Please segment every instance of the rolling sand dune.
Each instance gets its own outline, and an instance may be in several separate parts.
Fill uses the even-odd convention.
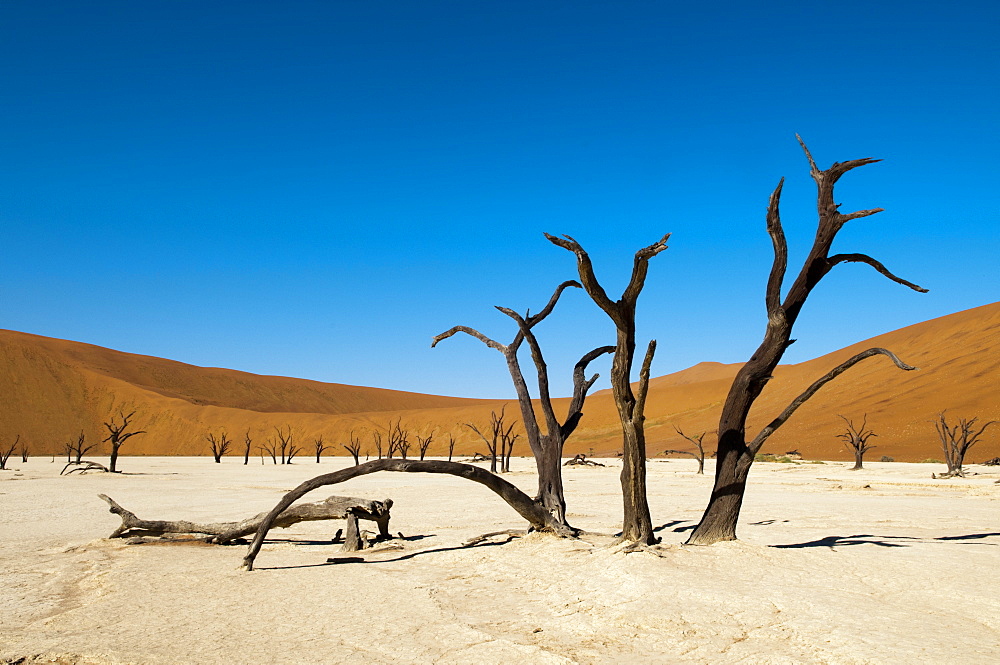
[[[20,434],[37,454],[51,454],[82,429],[91,441],[103,439],[101,422],[114,404],[129,403],[139,408],[139,425],[149,433],[128,441],[124,455],[207,455],[206,432],[224,429],[239,443],[249,429],[256,448],[276,426],[292,425],[307,458],[316,435],[336,444],[333,454],[340,454],[351,430],[360,434],[371,455],[370,434],[398,418],[415,434],[437,433],[429,454],[444,455],[448,433],[456,438],[458,452],[486,451],[461,424],[467,422],[485,423],[503,401],[462,399],[249,374],[232,370],[196,367],[168,360],[117,352],[100,347],[0,330],[0,435],[6,440]],[[920,371],[903,373],[884,358],[871,358],[823,388],[768,442],[764,452],[800,451],[806,458],[847,459],[849,455],[835,435],[843,429],[838,413],[858,421],[865,415],[877,435],[872,460],[888,454],[903,462],[942,457],[931,421],[943,409],[953,416],[1000,420],[1000,302],[903,328],[801,364],[780,366],[751,414],[750,430],[758,430],[812,382],[856,352],[875,345],[889,348]],[[647,406],[647,437],[651,457],[666,448],[688,448],[672,429],[675,424],[689,433],[714,430],[729,385],[740,365],[705,362],[677,373],[653,379]],[[604,390],[590,397],[580,429],[569,442],[567,453],[586,452],[611,456],[620,446],[617,416],[610,394]],[[1000,455],[1000,429],[990,432],[969,455],[973,461]],[[517,418],[516,404],[510,399],[507,412]],[[557,401],[557,409],[565,408],[566,399]]]

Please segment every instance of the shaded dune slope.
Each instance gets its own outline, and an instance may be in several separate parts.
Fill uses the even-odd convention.
[[[11,331],[0,331],[0,434],[5,442],[20,433],[37,455],[61,451],[63,442],[83,430],[91,442],[103,439],[101,423],[115,404],[134,404],[147,434],[128,441],[124,454],[207,454],[206,432],[226,430],[237,442],[229,454],[236,454],[247,430],[254,440],[253,455],[277,426],[292,426],[302,449],[300,460],[306,461],[318,435],[335,445],[332,454],[348,454],[342,447],[352,431],[362,438],[362,450],[375,454],[372,436],[398,417],[414,436],[436,433],[429,454],[446,454],[449,434],[456,439],[456,453],[486,452],[462,423],[487,424],[490,410],[499,408],[503,401],[454,398],[268,376],[192,365]],[[748,431],[755,433],[813,381],[850,356],[873,345],[889,348],[920,371],[903,373],[882,357],[867,360],[823,388],[765,445],[765,452],[800,451],[806,458],[847,459],[849,455],[836,435],[844,429],[838,413],[858,421],[865,415],[877,434],[872,459],[888,454],[903,462],[942,457],[931,420],[945,408],[950,416],[1000,420],[1000,302],[899,329],[801,364],[780,366],[752,412]],[[691,448],[674,432],[674,424],[691,434],[709,431],[706,441],[714,449],[714,431],[729,385],[741,365],[706,362],[673,374],[653,379],[647,406],[647,435],[650,457],[668,448]],[[611,395],[601,390],[588,400],[585,416],[567,451],[611,455],[620,448],[617,416]],[[1000,455],[1000,427],[994,427],[968,456],[972,462]],[[514,400],[509,400],[508,415],[519,418]],[[514,454],[529,452],[522,436]],[[557,410],[564,409],[569,400],[557,400]]]

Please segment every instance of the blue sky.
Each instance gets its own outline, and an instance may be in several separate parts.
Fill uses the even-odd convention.
[[[764,323],[763,288],[772,257],[763,219],[768,194],[786,176],[783,218],[795,264],[815,234],[814,187],[794,134],[801,133],[820,165],[867,156],[886,160],[848,174],[837,190],[844,210],[884,206],[886,213],[851,223],[839,236],[835,251],[871,253],[898,274],[932,290],[923,296],[891,283],[863,265],[839,265],[807,302],[786,362],[798,362],[909,324],[998,300],[1000,45],[1000,3],[706,2],[30,2],[0,2],[0,326],[208,366],[439,394],[500,398],[513,394],[501,355],[469,338],[453,338],[431,350],[430,337],[458,323],[473,326],[503,342],[514,336],[514,325],[492,305],[539,309],[559,282],[575,277],[573,255],[546,242],[541,233],[572,234],[589,250],[608,292],[621,293],[635,250],[672,231],[669,249],[654,259],[640,305],[640,339],[658,339],[657,376],[703,361],[743,362],[759,342]],[[588,349],[614,340],[610,321],[577,290],[538,329],[557,394],[568,394],[571,364]]]

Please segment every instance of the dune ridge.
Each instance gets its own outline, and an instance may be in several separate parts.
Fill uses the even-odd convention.
[[[229,455],[239,454],[245,432],[251,433],[254,457],[275,426],[292,426],[302,450],[299,461],[307,460],[319,435],[335,447],[326,454],[348,454],[341,446],[352,432],[362,437],[362,451],[375,455],[370,436],[398,418],[414,435],[436,433],[429,455],[446,454],[448,435],[455,437],[457,454],[486,451],[462,423],[488,421],[490,410],[509,402],[508,414],[517,418],[514,400],[467,399],[336,384],[210,368],[13,331],[0,331],[0,440],[7,441],[20,434],[35,455],[60,454],[64,443],[82,430],[92,443],[103,439],[101,424],[116,404],[130,404],[139,410],[138,425],[149,432],[128,442],[123,455],[208,455],[207,431],[226,431],[236,441]],[[758,430],[813,381],[853,354],[875,345],[889,348],[920,371],[902,373],[884,358],[868,359],[823,388],[768,442],[764,452],[800,451],[806,458],[847,459],[849,455],[836,436],[843,428],[838,413],[858,421],[865,415],[877,435],[872,460],[887,454],[902,462],[942,457],[931,421],[943,409],[954,417],[1000,418],[1000,303],[993,303],[896,330],[799,364],[780,366],[751,414],[749,429]],[[704,362],[684,370],[652,379],[646,412],[649,456],[655,456],[667,448],[690,448],[674,431],[675,424],[688,433],[710,432],[705,441],[714,447],[713,431],[731,381],[741,365]],[[580,427],[565,452],[612,455],[620,448],[617,414],[609,392],[601,391],[591,395]],[[1000,430],[996,428],[970,454],[971,461],[1000,455]],[[529,454],[522,436],[514,454]],[[555,400],[557,410],[566,407],[568,399]],[[99,445],[92,458],[107,452]]]

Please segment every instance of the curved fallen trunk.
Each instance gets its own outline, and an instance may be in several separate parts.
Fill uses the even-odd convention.
[[[108,538],[117,538],[136,535],[161,535],[167,533],[203,534],[209,536],[206,542],[226,544],[235,539],[255,533],[270,513],[262,513],[238,522],[198,523],[187,521],[142,520],[106,495],[97,495],[109,504],[110,512],[120,516],[123,522]],[[379,536],[383,538],[391,537],[388,530],[392,500],[376,501],[350,497],[332,496],[323,501],[293,506],[284,511],[269,523],[271,527],[286,528],[300,522],[336,519],[345,519],[356,524],[356,518],[377,522],[379,529]]]
[[[341,483],[356,477],[382,471],[435,473],[451,475],[468,479],[481,484],[493,491],[525,519],[534,530],[550,532],[563,536],[575,536],[577,531],[559,522],[550,512],[511,483],[481,468],[457,462],[392,459],[381,459],[321,475],[304,482],[286,494],[283,498],[263,519],[243,561],[243,567],[247,570],[253,570],[254,561],[270,528],[275,524],[279,517],[293,502],[309,492],[323,486]]]

